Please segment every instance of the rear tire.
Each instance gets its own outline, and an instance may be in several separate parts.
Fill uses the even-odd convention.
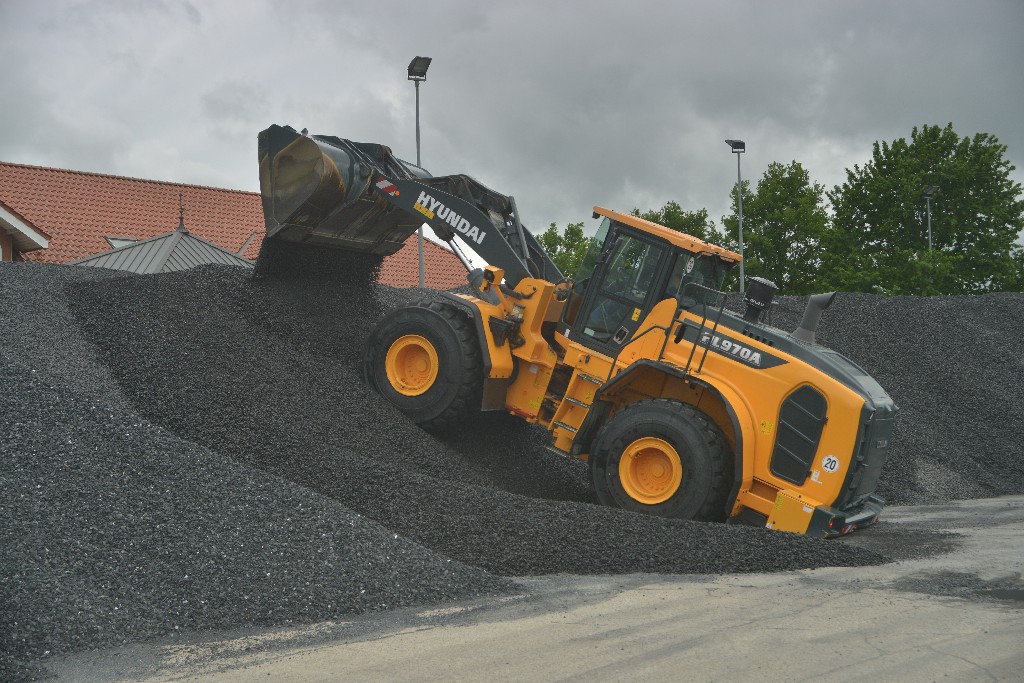
[[[458,421],[478,411],[481,404],[483,373],[480,349],[473,321],[460,310],[443,302],[425,300],[394,310],[381,319],[369,337],[364,358],[366,379],[381,395],[423,428],[432,431],[443,431]]]
[[[599,432],[589,459],[591,478],[596,495],[602,504],[664,517],[714,521],[725,519],[725,503],[731,478],[733,455],[721,431],[705,414],[682,402],[666,399],[652,399],[630,405],[615,414]]]

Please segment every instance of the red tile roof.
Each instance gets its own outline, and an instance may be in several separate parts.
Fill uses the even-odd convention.
[[[449,250],[428,239],[424,239],[424,277],[426,286],[435,289],[450,289],[468,284],[466,269],[454,254]],[[417,235],[413,234],[407,241],[401,250],[385,258],[380,272],[379,281],[396,287],[417,287],[419,282]]]
[[[24,260],[48,263],[66,263],[111,250],[105,237],[124,237],[143,240],[167,233],[178,225],[180,193],[189,232],[234,253],[255,233],[243,256],[249,259],[257,258],[265,231],[259,193],[0,162],[0,201],[51,238],[49,248],[22,253]],[[465,268],[452,252],[425,239],[424,255],[426,285],[436,289],[447,289],[466,284]],[[415,233],[400,251],[385,258],[379,281],[398,287],[412,287],[418,284],[417,240]]]
[[[0,259],[12,260],[14,253],[37,250],[48,246],[51,236],[32,224],[11,207],[0,200]]]
[[[185,222],[190,232],[233,252],[237,251],[256,230],[258,235],[245,251],[245,258],[256,258],[264,231],[259,195],[247,192],[0,162],[0,198],[31,223],[52,236],[49,248],[25,253],[25,260],[49,263],[65,263],[109,250],[105,236],[145,239],[163,234],[177,227],[179,214],[179,192],[185,212]]]

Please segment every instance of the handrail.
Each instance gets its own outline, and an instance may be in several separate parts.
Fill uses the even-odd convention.
[[[691,282],[684,286],[683,291],[691,287],[718,296],[718,311],[706,342],[703,346],[704,350],[697,369],[696,374],[701,372],[708,353],[710,349],[712,335],[717,331],[724,308],[726,297],[725,292]],[[706,300],[701,299],[703,313],[700,326],[696,328],[696,337],[691,348],[684,371],[684,375],[689,375],[696,349],[701,343],[701,337],[707,325],[709,307]],[[677,317],[678,322],[685,327],[688,321]],[[681,337],[685,338],[685,328]]]
[[[620,348],[613,358],[609,372],[609,376],[604,380],[606,381],[612,377],[612,373],[616,367],[619,357],[627,347],[638,341],[651,332],[658,330],[664,330],[666,341],[672,328],[660,325],[652,325],[638,336],[634,337],[626,344]],[[657,360],[661,359],[665,345],[663,343],[662,352]]]
[[[652,325],[639,335],[631,339],[617,351],[613,358],[607,376],[603,378],[606,383],[617,373],[617,364],[620,356],[628,347],[655,330],[660,330],[664,332],[665,338],[656,360],[662,361],[673,326],[678,323],[684,326],[690,322],[678,315],[684,309],[679,305],[669,326],[659,325]],[[691,287],[717,296],[719,302],[717,306],[718,310],[711,331],[712,335],[717,329],[724,309],[727,293],[722,291],[694,283],[688,283],[684,286],[683,291]],[[708,304],[702,300],[701,305],[704,312],[700,325],[697,329],[697,337],[693,345],[684,370],[684,374],[689,376],[693,358],[697,347],[700,343],[701,332],[705,329],[708,319]],[[697,371],[698,375],[703,367],[704,361],[710,348],[710,335],[707,343],[703,345],[704,350]]]

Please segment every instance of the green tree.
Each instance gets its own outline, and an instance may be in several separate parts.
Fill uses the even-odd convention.
[[[759,276],[772,280],[785,294],[807,294],[822,290],[819,274],[824,258],[824,241],[829,227],[829,218],[824,206],[825,188],[811,181],[809,173],[800,163],[794,161],[787,165],[776,162],[771,163],[752,193],[747,181],[743,182],[744,271],[747,277]],[[727,241],[730,248],[738,249],[738,220],[736,188],[732,192],[732,214],[722,219],[729,237]]]
[[[1016,267],[1016,282],[1014,286],[1007,288],[1016,291],[1024,292],[1024,249],[1018,249],[1015,254],[1014,258]]]
[[[544,250],[563,274],[571,276],[576,273],[590,243],[592,238],[585,236],[583,230],[583,222],[568,224],[564,232],[560,232],[556,224],[552,222],[548,229],[537,238]]]
[[[1005,159],[1006,147],[987,132],[961,138],[950,125],[914,127],[909,141],[901,137],[891,143],[874,143],[871,161],[847,171],[847,181],[828,194],[834,209],[833,227],[827,239],[828,257],[823,271],[833,287],[855,291],[876,291],[894,294],[964,294],[1020,288],[1021,246],[1014,243],[1024,226],[1024,203],[1020,184],[1009,179],[1014,167]],[[933,253],[928,253],[927,208],[921,191],[930,184],[938,187],[932,200],[932,223]]]
[[[713,220],[709,219],[707,210],[684,211],[679,203],[674,201],[669,201],[661,209],[642,212],[636,207],[631,214],[644,219],[664,226],[681,233],[687,234],[713,244],[721,244],[725,236],[719,232]]]

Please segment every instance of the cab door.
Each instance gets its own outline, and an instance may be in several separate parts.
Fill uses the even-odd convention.
[[[572,337],[586,346],[604,351],[613,356],[630,339],[644,317],[653,305],[662,298],[669,258],[667,246],[656,242],[640,233],[624,229],[617,224],[605,242],[606,248],[587,288],[586,295],[572,325]]]

